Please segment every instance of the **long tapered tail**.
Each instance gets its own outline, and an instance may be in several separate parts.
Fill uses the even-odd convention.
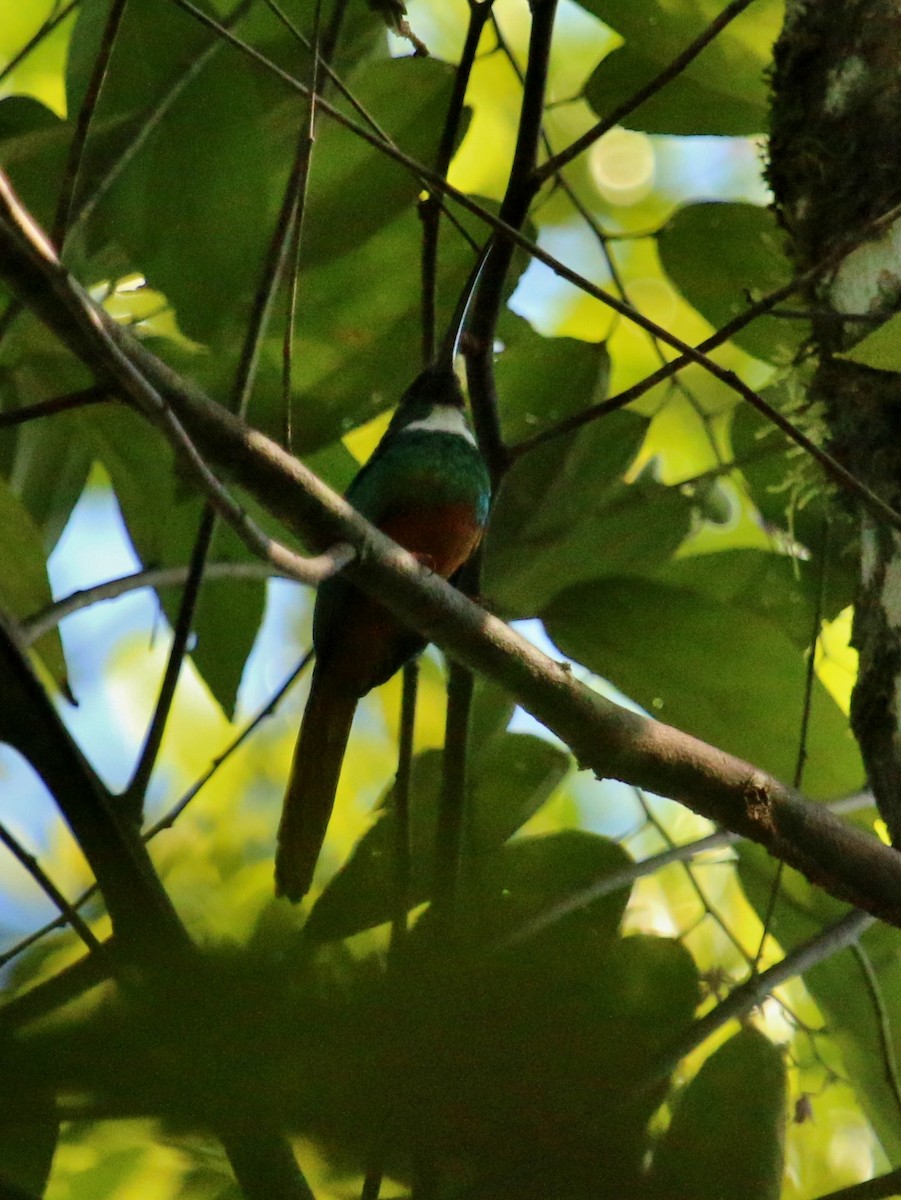
[[[297,903],[309,889],[332,811],[341,768],[358,698],[329,682],[328,675],[315,671],[295,751],[280,822],[275,867],[275,893]]]

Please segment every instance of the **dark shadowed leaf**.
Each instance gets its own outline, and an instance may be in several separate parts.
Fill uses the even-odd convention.
[[[38,221],[48,225],[53,219],[58,183],[65,161],[70,131],[62,120],[36,100],[30,97],[12,96],[0,101],[0,162],[12,181],[18,194]]]
[[[44,1194],[59,1136],[59,1122],[52,1103],[47,1102],[47,1119],[42,1122],[35,1121],[32,1116],[19,1120],[5,1121],[0,1129],[0,1195],[6,1200],[26,1200]],[[12,1099],[7,1091],[7,1106]],[[33,1107],[33,1101],[29,1096],[29,1107]]]
[[[273,175],[280,160],[276,132],[266,118],[273,95],[284,95],[234,51],[220,44],[196,71],[198,56],[216,39],[174,6],[128,5],[125,12],[94,118],[101,128],[118,121],[114,144],[90,141],[75,207],[135,143],[140,147],[96,211],[87,244],[94,256],[105,250],[111,230],[126,259],[122,269],[136,271],[173,303],[184,332],[202,341],[215,336],[238,311],[243,315],[261,266],[269,214],[276,206]],[[84,3],[73,37],[68,76],[70,112],[76,114],[92,68],[106,16],[106,4]],[[145,137],[147,118],[152,112],[157,119]],[[167,107],[173,86],[185,84]]]
[[[741,1030],[707,1059],[696,1076],[678,1098],[671,1124],[656,1150],[651,1175],[650,1195],[656,1200],[721,1200],[725,1180],[729,1197],[735,1200],[777,1200],[781,1193],[786,1109],[786,1072],[782,1051],[760,1032],[750,1027]]]
[[[901,932],[880,922],[860,935],[859,950],[847,949],[828,955],[804,974],[804,985],[815,999],[830,1035],[841,1051],[843,1062],[866,1112],[875,1127],[885,1152],[894,1160],[901,1154],[901,1137],[897,1120],[898,1100],[890,1064],[901,1052]],[[848,913],[848,907],[833,899],[794,870],[782,868],[777,900],[772,902],[776,863],[761,847],[744,842],[738,846],[739,875],[745,892],[761,919],[768,913],[770,931],[787,953],[820,935],[826,929]],[[875,809],[860,812],[857,822],[872,831]]]
[[[470,816],[465,828],[465,854],[475,864],[479,864],[529,819],[556,789],[570,768],[569,756],[555,747],[530,735],[503,733],[486,741],[472,768]],[[387,920],[391,915],[395,834],[391,791],[376,820],[314,906],[305,929],[316,939],[340,938]],[[411,908],[431,896],[441,777],[441,752],[428,750],[414,759],[411,804],[411,848],[413,868],[410,895]]]
[[[498,334],[504,346],[496,365],[497,390],[503,401],[504,438],[514,444],[603,399],[607,392],[610,363],[608,350],[603,343],[590,343],[569,338],[551,338],[540,335],[523,319],[508,311],[501,318]]]

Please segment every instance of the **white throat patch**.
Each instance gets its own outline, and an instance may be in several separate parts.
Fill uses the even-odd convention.
[[[476,446],[476,440],[466,421],[464,414],[458,407],[451,405],[436,405],[428,415],[422,419],[410,423],[405,426],[402,432],[417,430],[448,433],[462,437],[472,445]]]

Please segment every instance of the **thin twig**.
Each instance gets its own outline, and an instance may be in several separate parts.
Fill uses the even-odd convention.
[[[215,513],[208,503],[203,510],[194,543],[186,581],[173,631],[172,641],[152,718],[131,779],[120,798],[123,811],[137,824],[141,824],[146,793],[159,753],[191,635],[194,616],[215,526]]]
[[[408,916],[412,870],[411,843],[411,796],[415,722],[419,676],[419,659],[414,659],[404,665],[397,775],[393,791],[394,851],[393,858],[391,927],[387,961],[389,973],[396,976],[402,966],[408,928]],[[378,1200],[383,1180],[384,1147],[380,1131],[376,1136],[376,1144],[370,1155],[370,1165],[365,1173],[360,1200]],[[380,1089],[388,1090],[395,1086],[395,1081],[388,1077],[380,1080]]]
[[[26,850],[2,823],[0,823],[0,840],[32,878],[60,912],[61,919],[70,924],[88,949],[93,952],[101,951],[101,944],[94,933],[72,905],[68,901],[40,865],[37,859]]]
[[[896,1118],[901,1115],[901,1088],[894,1048],[894,1038],[891,1026],[891,1019],[883,998],[879,981],[868,954],[861,943],[857,941],[851,947],[861,969],[874,1008],[886,1082],[892,1095],[896,1109]]]
[[[439,142],[434,168],[441,177],[446,178],[449,169],[463,114],[465,97],[482,32],[486,21],[492,10],[492,1],[469,0],[469,19],[462,54],[455,73],[453,88]],[[419,210],[423,233],[421,254],[422,300],[422,358],[424,367],[432,362],[435,354],[436,338],[437,261],[442,205],[441,195],[430,190],[420,203]]]
[[[317,123],[316,103],[320,85],[320,72],[322,61],[320,48],[321,0],[316,0],[314,15],[310,93],[307,102],[306,122],[301,122],[292,174],[286,194],[286,204],[290,195],[289,235],[285,247],[288,269],[286,319],[282,345],[282,404],[284,416],[284,443],[289,452],[293,452],[292,413],[294,344],[300,271],[300,253],[302,242],[308,183]],[[337,4],[333,17],[331,36],[332,45],[326,48],[326,58],[331,57],[345,9],[345,3]],[[279,276],[284,271],[285,260],[279,264]]]
[[[55,628],[68,616],[99,603],[115,599],[137,590],[150,589],[156,590],[185,585],[190,567],[184,566],[145,569],[78,590],[48,605],[20,623],[19,629],[24,645],[30,646],[46,633]],[[277,576],[267,563],[254,560],[246,562],[225,562],[208,564],[206,580],[240,580],[261,581]]]
[[[449,667],[447,711],[441,785],[435,845],[435,876],[432,907],[438,919],[440,932],[446,936],[451,932],[463,844],[467,787],[469,723],[474,683],[472,673],[452,661]]]
[[[51,239],[61,253],[68,232],[70,216],[91,124],[94,116],[128,0],[112,0],[88,83],[78,114],[63,173],[55,216],[51,229]]]
[[[748,980],[737,987],[711,1011],[691,1024],[659,1057],[652,1072],[641,1081],[642,1090],[670,1077],[680,1061],[725,1025],[746,1015],[768,997],[773,990],[855,944],[863,932],[873,924],[874,918],[858,910],[853,910],[786,955],[779,962],[764,972],[750,976]]]
[[[796,789],[801,789],[808,753],[808,739],[813,697],[814,682],[816,677],[816,653],[821,633],[830,555],[830,519],[827,512],[823,519],[819,580],[813,619],[811,642],[806,664],[798,747],[792,785]],[[757,952],[753,964],[753,970],[758,971],[780,891],[785,865],[779,860],[771,888]]]
[[[701,920],[710,917],[730,942],[741,957],[748,965],[752,965],[752,957],[744,947],[741,941],[715,906],[709,900],[697,878],[690,860],[684,859],[680,861],[685,874],[702,908]],[[670,850],[675,849],[675,844],[664,824],[657,816],[642,789],[635,789],[637,797],[648,821],[658,833]]]
[[[283,276],[289,255],[293,250],[295,258],[299,248],[303,210],[302,200],[305,195],[314,135],[316,86],[318,81],[318,24],[321,4],[317,0],[315,13],[317,37],[314,43],[313,66],[307,104],[307,121],[301,121],[292,168],[283,193],[281,207],[270,241],[252,306],[232,393],[232,411],[246,418],[263,340],[265,336],[275,297]],[[293,305],[289,327],[293,324]]]
[[[510,462],[501,431],[494,367],[494,340],[502,302],[503,287],[513,258],[514,246],[511,241],[494,237],[477,289],[468,324],[473,343],[465,361],[475,427],[495,490]],[[550,62],[550,51],[556,13],[556,0],[533,5],[528,57],[523,84],[518,130],[512,163],[499,218],[508,226],[518,231],[524,222],[538,188],[534,175],[539,149]]]
[[[0,429],[11,428],[33,421],[94,404],[106,402],[112,399],[109,388],[101,384],[95,384],[80,390],[52,397],[23,407],[0,412]]]
[[[419,672],[418,660],[413,659],[404,666],[397,776],[394,789],[393,815],[395,830],[392,911],[389,960],[395,962],[402,951],[407,929],[412,864],[411,859],[411,792],[415,721]]]

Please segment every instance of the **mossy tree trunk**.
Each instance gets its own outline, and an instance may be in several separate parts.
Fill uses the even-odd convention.
[[[824,417],[832,450],[851,471],[896,510],[901,510],[901,379],[896,372],[842,356],[901,308],[901,219],[879,220],[901,202],[901,9],[898,0],[850,0],[842,5],[789,0],[784,28],[775,50],[770,171],[777,209],[798,268],[804,270],[854,247],[805,297],[812,310],[815,364],[809,390],[810,407]],[[860,654],[860,671],[852,703],[852,722],[880,808],[895,844],[901,840],[901,537],[860,510],[860,582],[854,620],[854,643]]]

